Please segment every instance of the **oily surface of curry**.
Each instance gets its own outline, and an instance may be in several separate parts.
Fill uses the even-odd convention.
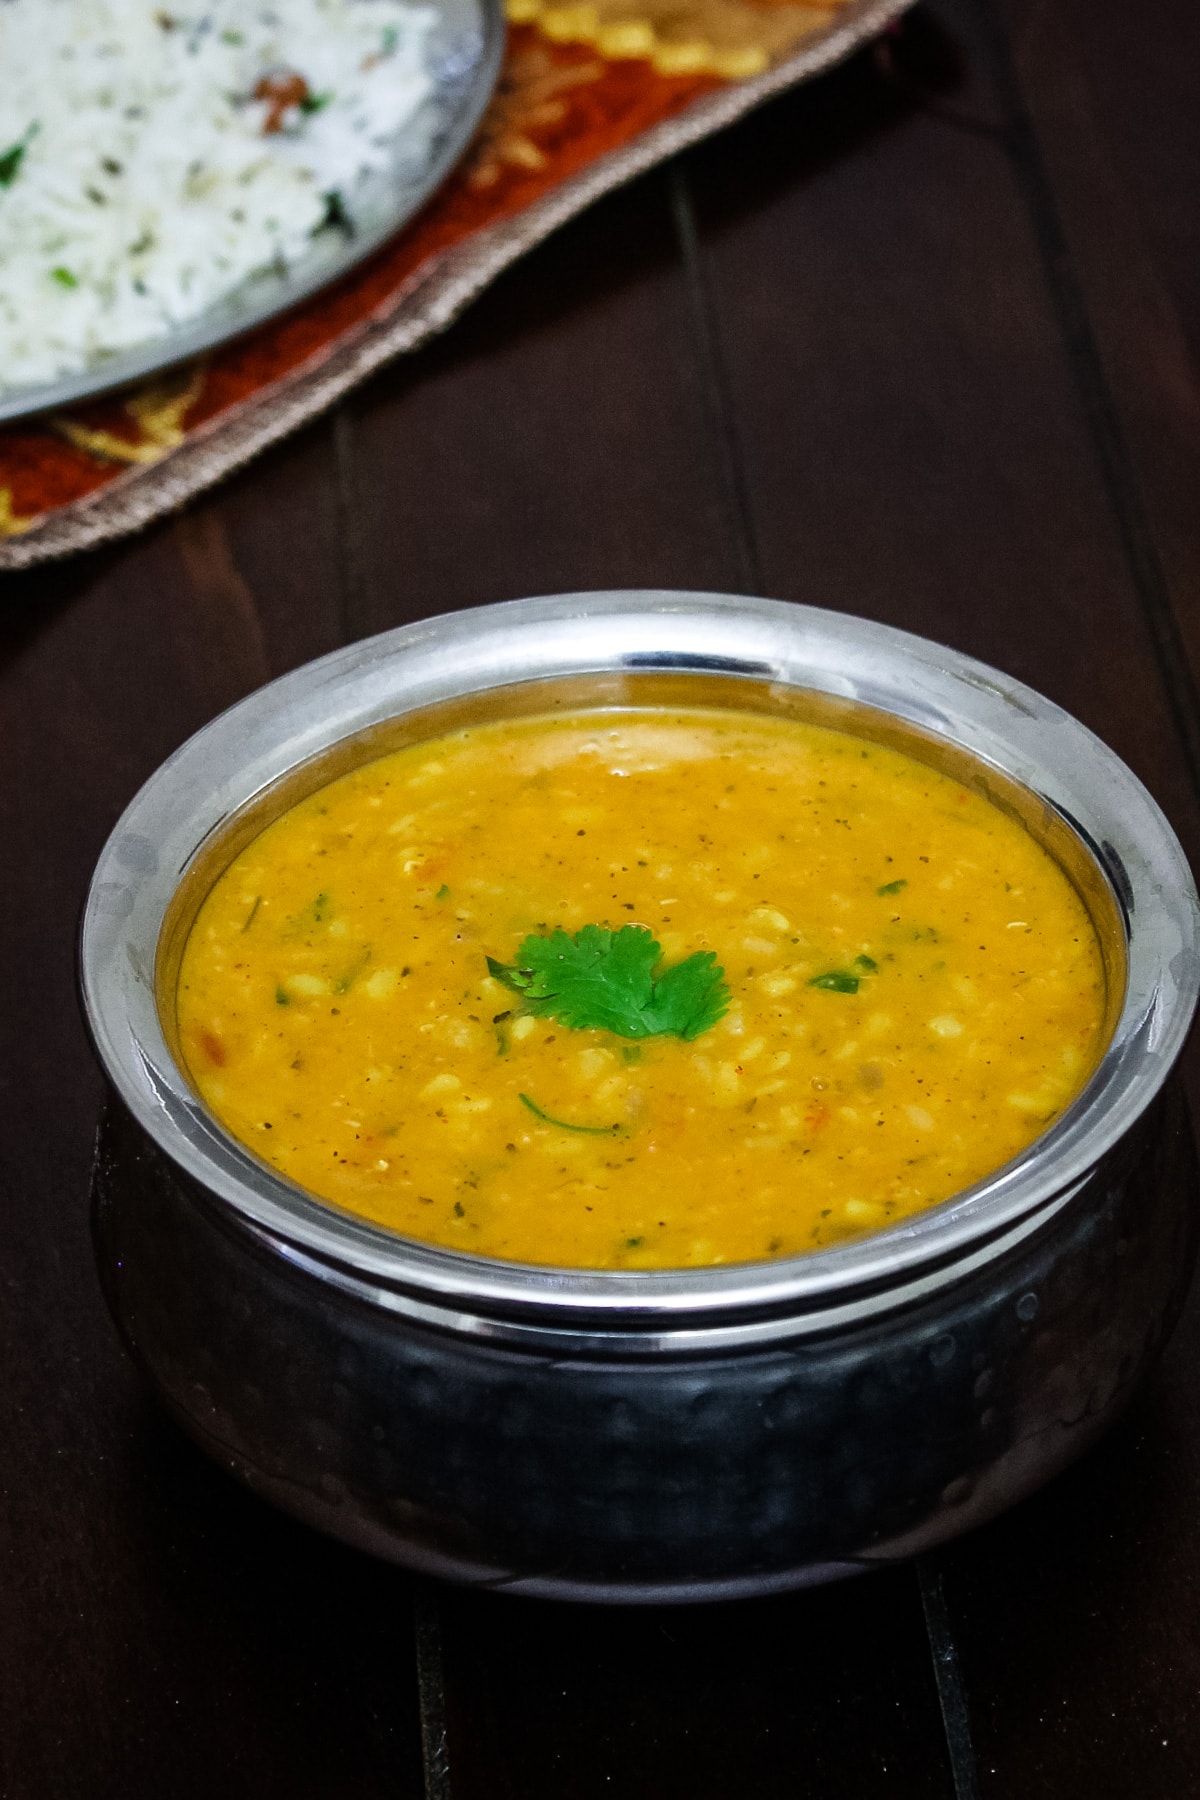
[[[416,1238],[503,1259],[592,1268],[701,1265],[790,1255],[877,1229],[949,1197],[1021,1152],[1079,1092],[1102,1051],[1105,970],[1088,912],[1060,866],[1007,814],[957,781],[897,751],[821,726],[733,711],[601,711],[484,724],[383,757],[331,783],[271,823],[231,864],[204,900],[184,949],[177,994],[179,1040],[194,1084],[218,1120],[258,1155],[311,1193]],[[712,950],[728,984],[727,1011],[695,1037],[628,1038],[528,1014],[520,997],[489,973],[488,958],[511,966],[523,939],[593,925],[647,927],[667,964]]]

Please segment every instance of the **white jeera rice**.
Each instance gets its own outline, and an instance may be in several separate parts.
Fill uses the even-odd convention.
[[[163,338],[266,270],[287,268],[313,253],[314,242],[348,227],[361,186],[394,157],[394,138],[433,89],[427,59],[433,8],[392,0],[231,0],[154,5],[143,0],[0,0],[0,393],[96,367],[112,354]]]

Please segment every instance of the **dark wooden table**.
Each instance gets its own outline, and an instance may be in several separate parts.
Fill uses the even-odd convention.
[[[8,581],[0,595],[3,1006],[0,1010],[0,1791],[7,1800],[307,1800],[543,1800],[770,1800],[1196,1796],[1200,1778],[1200,1292],[1155,1377],[1110,1439],[1038,1498],[923,1564],[788,1599],[696,1611],[566,1609],[432,1588],[307,1533],[237,1488],[166,1424],[120,1351],[93,1277],[86,1211],[100,1085],[75,1010],[71,937],[92,861],[127,797],[183,737],[261,681],[342,642],[429,613],[512,596],[587,587],[665,585],[760,592],[855,611],[949,641],[1037,685],[1105,736],[1151,786],[1194,856],[1200,844],[1200,224],[1200,12],[1182,0],[937,0],[874,51],[595,209],[502,280],[436,348],[383,374],[337,412],[199,504],[125,547]]]

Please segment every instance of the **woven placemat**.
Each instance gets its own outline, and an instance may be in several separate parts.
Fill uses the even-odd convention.
[[[413,225],[340,284],[225,348],[117,396],[0,429],[0,570],[21,568],[130,533],[188,500],[324,409],[383,363],[441,331],[501,270],[596,198],[740,117],[770,96],[835,64],[898,17],[912,0],[831,0],[820,6],[785,0],[588,0],[565,5],[509,0],[509,38],[499,87],[470,150],[459,168]]]

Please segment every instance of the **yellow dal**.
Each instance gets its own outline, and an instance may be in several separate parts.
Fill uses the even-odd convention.
[[[872,1231],[955,1194],[1021,1152],[1080,1091],[1100,1053],[1105,977],[1092,922],[1066,875],[1017,823],[977,794],[901,753],[822,727],[748,714],[701,710],[597,712],[492,723],[394,753],[333,782],[273,822],[226,870],[204,902],[183,951],[177,1017],[187,1068],[208,1106],[234,1136],[309,1192],[415,1238],[498,1258],[596,1268],[701,1265],[785,1256]],[[520,1000],[487,974],[487,955],[509,964],[526,934],[591,924],[648,926],[669,960],[714,950],[733,993],[728,1016],[692,1043],[663,1036],[638,1043],[520,1015]],[[862,955],[878,965],[851,995],[810,985]],[[539,1122],[521,1094],[560,1121],[617,1129],[592,1136]]]

